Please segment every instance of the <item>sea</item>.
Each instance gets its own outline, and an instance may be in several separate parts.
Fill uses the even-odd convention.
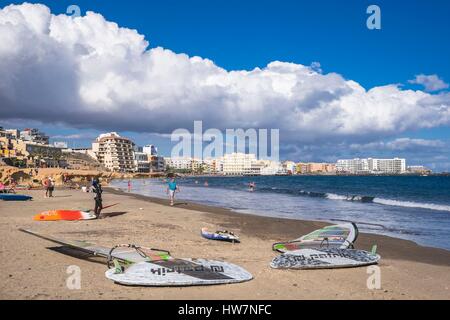
[[[180,190],[176,199],[232,209],[237,212],[265,216],[304,220],[324,221],[334,223],[353,221],[357,224],[361,232],[381,234],[414,241],[421,245],[441,248],[450,250],[450,176],[268,176],[246,177],[221,177],[190,177],[177,179]],[[163,179],[132,179],[132,193],[167,199],[166,184]],[[126,191],[128,180],[114,180],[111,187]],[[249,187],[250,182],[255,182],[256,188],[252,192]]]

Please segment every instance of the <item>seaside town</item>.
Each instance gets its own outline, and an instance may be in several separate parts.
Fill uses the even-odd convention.
[[[290,161],[277,162],[270,160],[258,159],[255,154],[234,153],[226,154],[222,157],[201,159],[186,157],[164,157],[158,154],[158,149],[155,145],[149,144],[142,147],[138,146],[130,139],[121,136],[115,132],[106,133],[99,135],[90,148],[69,148],[67,142],[61,141],[50,143],[50,137],[38,129],[5,129],[0,126],[0,162],[5,165],[21,168],[59,168],[75,170],[95,170],[133,174],[156,174],[170,171],[181,174],[237,176],[280,175],[337,175],[341,174],[366,175],[374,174],[383,175],[414,174],[427,175],[432,171],[421,165],[415,165],[407,166],[405,158],[379,159],[373,158],[339,159],[334,163]]]
[[[120,309],[120,300],[145,300],[145,309],[172,319],[283,318],[310,311],[314,317],[334,317],[348,310],[353,317],[380,311],[381,303],[356,313],[350,300],[450,300],[450,41],[450,1],[385,1],[301,1],[297,0],[231,1],[74,1],[7,1],[0,5],[0,236],[1,247],[0,300],[77,301],[77,307],[63,311],[84,316],[89,306],[104,316],[129,317],[133,306]],[[18,308],[14,301],[10,311],[41,310],[47,317],[55,308]],[[324,308],[311,300],[342,300],[342,309],[336,302]],[[80,300],[105,301],[100,305],[80,306]],[[422,307],[414,302],[402,310]],[[114,300],[112,309],[104,304]]]

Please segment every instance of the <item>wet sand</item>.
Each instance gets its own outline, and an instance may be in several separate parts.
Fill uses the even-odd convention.
[[[316,222],[263,217],[238,213],[225,209],[183,202],[179,202],[173,207],[168,206],[166,200],[135,195],[107,189],[104,194],[104,205],[116,203],[120,204],[105,210],[106,219],[90,221],[37,222],[32,220],[33,214],[52,209],[87,209],[93,207],[93,195],[74,190],[56,189],[55,198],[46,199],[40,190],[22,192],[34,196],[33,202],[0,202],[0,225],[2,268],[0,284],[0,299],[7,299],[450,299],[450,252],[445,250],[423,247],[409,241],[369,234],[360,234],[355,248],[368,250],[377,243],[379,255],[383,256],[379,265],[381,272],[381,290],[367,289],[367,267],[329,270],[274,270],[269,267],[269,261],[278,254],[270,250],[273,242],[292,239],[325,225],[321,222]],[[132,243],[169,250],[176,257],[195,257],[228,261],[242,266],[253,274],[254,280],[244,283],[218,286],[171,288],[129,287],[115,284],[105,277],[106,266],[101,259],[72,256],[55,251],[57,245],[21,232],[17,228],[26,228],[67,239],[87,240],[105,246],[112,246],[119,243]],[[236,244],[205,240],[199,235],[202,227],[233,230],[240,235],[242,243]],[[68,290],[66,283],[69,276],[67,269],[71,264],[81,268],[81,290]]]

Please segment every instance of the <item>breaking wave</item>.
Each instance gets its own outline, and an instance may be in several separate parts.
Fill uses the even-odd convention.
[[[301,191],[296,190],[281,188],[271,187],[273,188],[262,188],[258,191],[264,191],[268,192],[279,193],[304,196],[316,198],[322,198],[332,200],[348,201],[352,202],[371,203],[375,203],[383,205],[392,206],[404,207],[411,208],[417,208],[433,210],[446,211],[450,211],[450,206],[430,203],[424,203],[409,201],[396,200],[380,198],[372,196],[356,195],[344,195],[332,193],[319,192],[311,191],[299,190]]]
[[[442,205],[430,203],[423,203],[408,201],[393,200],[380,198],[374,198],[373,202],[376,203],[385,205],[394,206],[413,208],[418,208],[443,211],[449,211],[450,213],[450,206],[446,205]]]

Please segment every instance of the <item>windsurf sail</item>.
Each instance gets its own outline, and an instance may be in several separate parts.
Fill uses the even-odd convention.
[[[274,251],[285,252],[302,249],[311,248],[338,248],[343,249],[352,247],[358,236],[358,229],[355,223],[345,223],[341,224],[327,226],[321,229],[316,230],[297,239],[285,242],[275,243],[272,247]]]
[[[141,247],[134,245],[119,245],[112,248],[101,246],[85,241],[75,240],[68,240],[56,238],[52,236],[43,234],[31,230],[19,228],[19,230],[42,239],[43,239],[65,246],[96,256],[104,258],[108,261],[112,259],[116,259],[122,263],[129,264],[148,261],[152,261],[152,256],[149,254],[143,254],[135,248],[141,248]],[[160,249],[143,248],[147,252],[152,250],[157,251]],[[167,255],[168,251],[163,251],[161,255]],[[154,253],[154,257],[158,254]]]
[[[72,240],[65,240],[26,229],[18,229],[21,231],[40,238],[90,254],[94,256],[99,256],[107,259],[109,269],[105,272],[106,277],[118,283],[129,285],[156,286],[176,286],[207,285],[242,282],[247,281],[252,279],[252,275],[244,269],[236,265],[230,263],[200,259],[185,259],[173,258],[168,251],[159,249],[147,248],[134,245],[118,245],[112,248],[102,247],[86,241]]]

